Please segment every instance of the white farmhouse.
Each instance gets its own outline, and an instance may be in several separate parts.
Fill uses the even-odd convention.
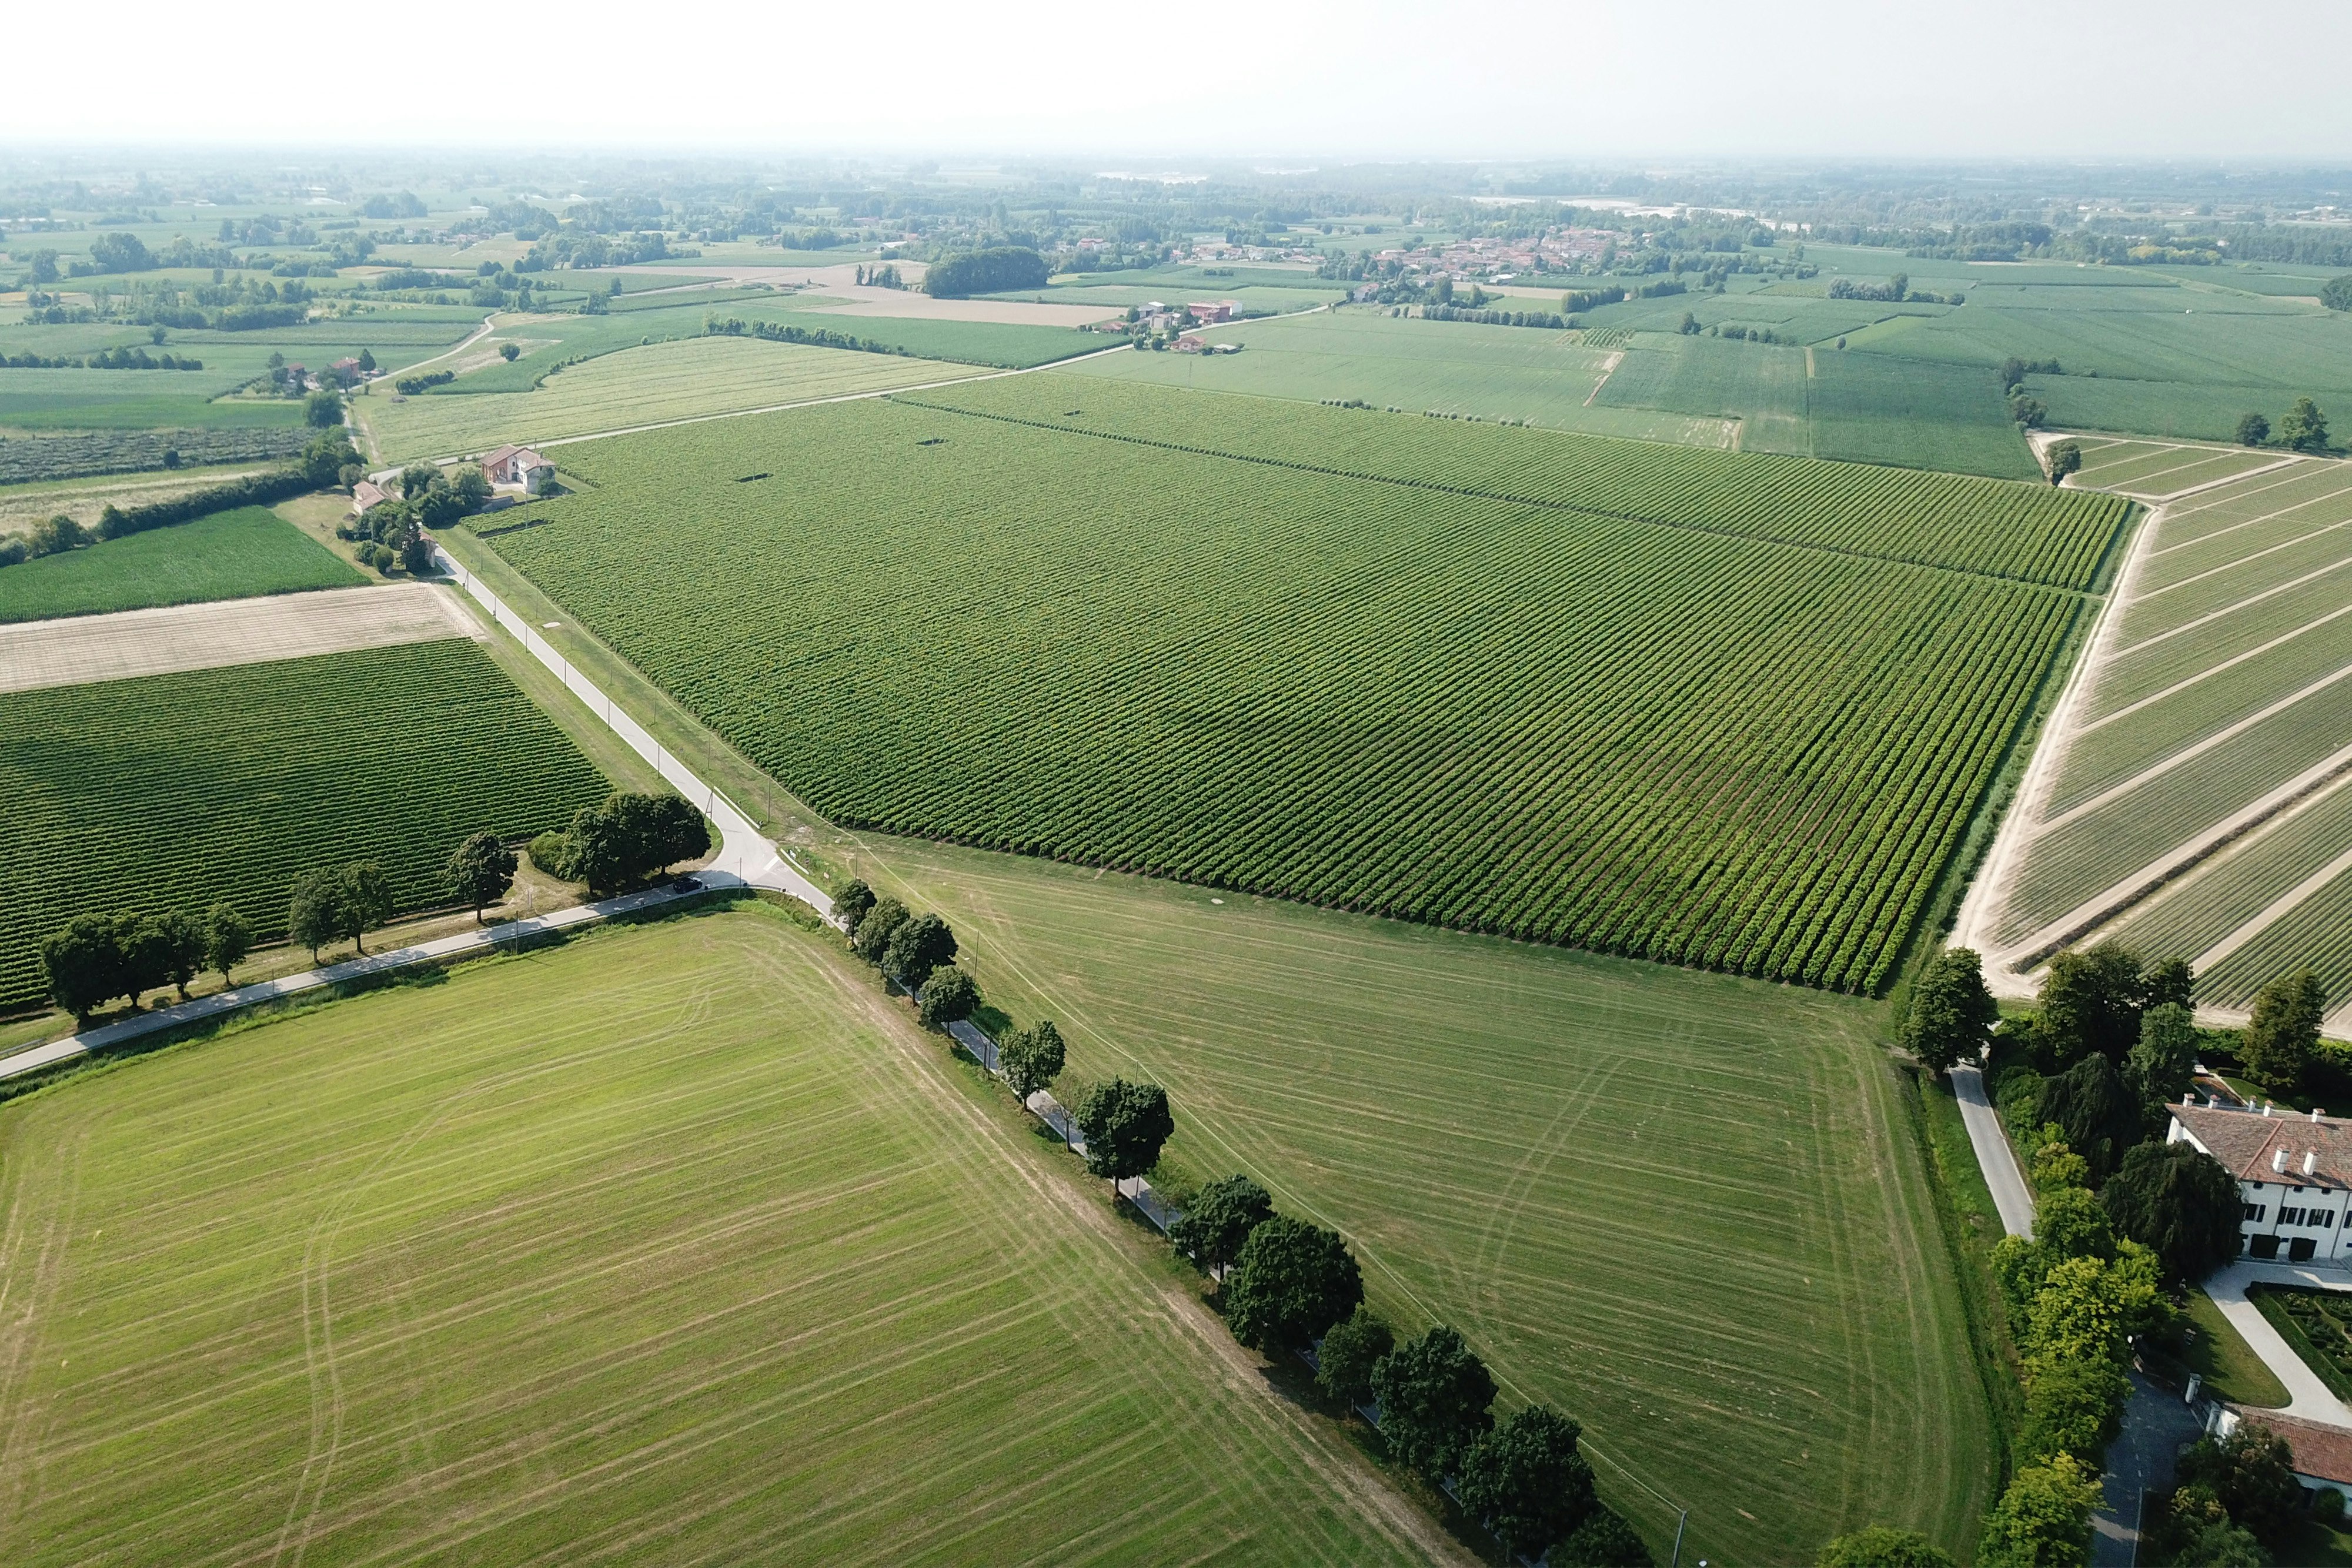
[[[2257,1260],[2340,1261],[2352,1252],[2352,1121],[2328,1117],[2316,1109],[2308,1115],[2198,1103],[2192,1094],[2173,1108],[2168,1142],[2186,1141],[2220,1162],[2238,1182],[2242,1207],[2241,1254]]]
[[[480,461],[486,476],[495,489],[518,490],[529,495],[539,495],[554,477],[554,466],[534,450],[505,444],[484,455]]]

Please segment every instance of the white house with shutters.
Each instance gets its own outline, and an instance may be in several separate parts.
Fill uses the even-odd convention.
[[[2308,1113],[2199,1103],[2192,1094],[2172,1108],[2168,1142],[2187,1142],[2219,1161],[2237,1181],[2243,1209],[2241,1230],[2241,1255],[2260,1260],[2342,1262],[2352,1257],[2352,1122],[2314,1111]]]

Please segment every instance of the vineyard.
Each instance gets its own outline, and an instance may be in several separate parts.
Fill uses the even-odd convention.
[[[0,819],[0,862],[14,869],[0,891],[0,1009],[34,1003],[45,991],[37,943],[77,913],[129,909],[200,908],[219,898],[234,903],[265,939],[283,935],[288,885],[300,870],[370,856],[383,864],[402,909],[446,903],[438,874],[452,847],[469,832],[489,830],[511,840],[562,822],[605,787],[573,747],[470,641],[458,639],[373,650],[360,662],[340,654],[0,695],[0,788],[11,807]]]
[[[2119,507],[2009,486],[1773,460],[1768,466],[1827,516],[1811,523],[1786,501],[1767,526],[1835,536],[1835,549],[1739,536],[1725,491],[1767,502],[1781,492],[1738,460],[1677,470],[1705,454],[1604,443],[1589,466],[1601,490],[1611,455],[1638,465],[1604,499],[1680,510],[1671,526],[1559,506],[1586,493],[1528,459],[1501,478],[1552,499],[1541,506],[1464,492],[1462,479],[1513,433],[1370,414],[1192,398],[1262,413],[1259,448],[1290,455],[1252,462],[891,402],[849,405],[589,445],[576,459],[597,490],[557,503],[546,525],[499,538],[499,551],[761,765],[835,820],[1411,919],[1834,988],[1873,989],[1887,978],[2083,603],[2070,591],[1871,556],[1865,497],[1879,496],[1885,537],[2089,576]],[[1420,476],[1370,480],[1294,465],[1349,444],[1349,462]],[[1188,444],[1203,434],[1170,410],[1160,434]],[[652,548],[677,566],[650,580],[632,568]]]
[[[285,423],[240,428],[115,431],[0,439],[0,484],[160,470],[167,466],[213,465],[287,457],[298,454],[314,433],[299,423],[299,405],[289,404]]]
[[[1199,452],[1231,455],[1341,475],[1377,477],[1451,490],[2081,589],[2089,588],[2132,506],[2124,499],[1958,475],[1928,474],[1760,454],[1737,454],[1474,423],[1308,407],[1254,399],[1201,397],[1113,382],[1080,382],[1052,373],[904,394],[906,402]]]

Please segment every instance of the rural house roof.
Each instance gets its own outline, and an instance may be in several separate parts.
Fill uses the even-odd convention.
[[[481,465],[486,468],[498,466],[524,450],[513,444],[503,444],[482,456]]]
[[[2242,1413],[2247,1423],[2270,1429],[2287,1440],[2294,1453],[2294,1469],[2298,1474],[2341,1486],[2352,1486],[2352,1432],[2263,1411],[2258,1415],[2251,1411]]]
[[[2352,1124],[2343,1119],[2284,1111],[2273,1115],[2252,1110],[2225,1110],[2192,1104],[2174,1104],[2170,1113],[2196,1145],[2213,1156],[2238,1179],[2313,1186],[2331,1190],[2352,1190]],[[2310,1172],[2305,1170],[2306,1155],[2314,1156]]]
[[[354,485],[352,492],[354,510],[362,512],[388,499],[387,494],[381,486],[371,481],[363,479]]]

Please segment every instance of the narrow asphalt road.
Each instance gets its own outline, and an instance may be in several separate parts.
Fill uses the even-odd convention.
[[[2034,1202],[2000,1123],[1998,1113],[1989,1101],[1980,1070],[1974,1066],[1955,1066],[1949,1074],[1973,1149],[2007,1232],[2030,1239],[2033,1235]]]

